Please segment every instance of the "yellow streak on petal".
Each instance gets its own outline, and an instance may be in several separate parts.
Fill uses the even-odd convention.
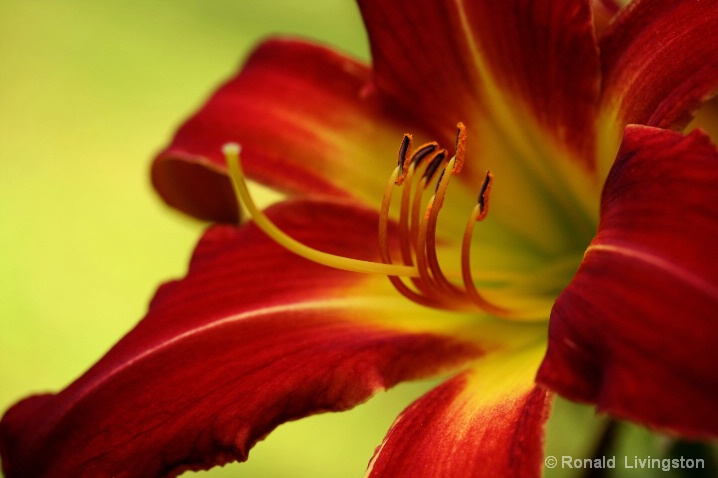
[[[534,387],[536,374],[545,354],[546,344],[545,340],[520,350],[511,350],[486,356],[477,360],[472,366],[470,372],[470,378],[466,392],[474,407],[484,407],[494,404],[499,404],[505,401],[526,393]]]
[[[625,124],[620,117],[620,112],[617,105],[611,106],[604,106],[599,113],[597,123],[597,161],[599,176],[601,183],[604,183],[615,160],[622,138]]]
[[[533,114],[517,100],[508,96],[492,74],[490,66],[481,53],[481,49],[471,31],[463,6],[463,0],[455,0],[461,21],[461,26],[486,95],[494,131],[481,141],[491,140],[504,154],[511,156],[520,168],[509,168],[511,181],[516,181],[523,176],[538,178],[541,186],[547,190],[559,204],[570,205],[561,213],[568,216],[573,225],[590,238],[593,234],[598,220],[598,201],[601,185],[596,176],[587,170],[560,144],[553,139],[533,118]],[[525,224],[526,233],[534,232],[539,228],[545,230],[553,221],[547,220],[532,202],[535,198],[531,193],[532,185],[524,184],[510,190],[511,203],[532,209],[532,214],[525,214],[521,224]],[[552,243],[560,242],[562,230],[553,235],[547,234],[540,245],[550,250]],[[497,175],[497,181],[502,173],[495,165],[491,164]],[[522,190],[528,195],[520,198]]]

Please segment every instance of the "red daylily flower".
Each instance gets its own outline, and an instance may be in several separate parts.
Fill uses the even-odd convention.
[[[396,421],[370,461],[367,476],[540,476],[544,426],[554,392],[640,424],[692,438],[718,437],[715,398],[718,394],[718,253],[718,150],[704,132],[679,133],[702,102],[718,89],[718,37],[705,34],[718,28],[718,1],[636,1],[616,14],[612,1],[593,11],[589,0],[481,1],[359,1],[372,47],[372,68],[325,48],[293,39],[273,39],[257,48],[240,73],[218,90],[157,158],[152,171],[155,187],[169,204],[205,220],[236,223],[238,211],[225,159],[229,158],[232,178],[256,218],[254,223],[210,227],[198,245],[185,278],[160,287],[145,318],[92,368],[62,392],[28,398],[7,411],[0,424],[0,451],[6,476],[164,476],[246,459],[250,447],[281,423],[315,413],[348,409],[400,381],[451,373],[452,377],[409,407]],[[250,206],[235,151],[224,144],[240,142],[247,175],[291,195],[264,213]],[[388,156],[402,139],[397,170],[391,175]],[[411,154],[408,130],[420,145]],[[388,208],[393,189],[399,207]]]

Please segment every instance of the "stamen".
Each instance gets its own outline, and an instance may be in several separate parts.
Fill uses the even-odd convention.
[[[445,150],[437,151],[438,143],[430,143],[422,146],[412,158],[406,170],[399,225],[400,231],[400,240],[402,259],[405,265],[413,265],[412,246],[409,235],[408,213],[410,205],[412,181],[417,166],[426,168],[424,160],[434,155],[445,157]],[[403,295],[418,303],[435,307],[444,307],[441,296],[434,293],[436,289],[426,286],[431,283],[430,278],[412,278],[413,283],[419,291],[418,293],[411,289],[399,278],[390,276],[389,279],[396,289]],[[382,260],[386,263],[392,262],[388,245],[388,220],[390,204],[397,176],[401,168],[397,167],[388,181],[382,201],[380,213],[379,240]],[[424,257],[424,252],[421,248],[421,258],[418,258],[420,265],[426,262],[421,262]],[[423,192],[424,188],[418,188],[417,192]],[[403,154],[403,146],[400,150],[400,155]],[[420,193],[416,200],[421,201]],[[420,277],[424,276],[424,273],[420,272]],[[418,249],[414,247],[418,254]]]
[[[427,249],[426,239],[427,237],[428,219],[435,197],[434,195],[429,201],[426,212],[419,226],[419,229],[417,241],[417,266],[425,293],[429,294],[433,296],[441,297],[441,293],[437,293],[438,286],[434,281],[429,271],[428,258],[426,253]]]
[[[255,204],[246,185],[240,159],[240,146],[234,143],[225,144],[223,149],[234,191],[237,197],[238,206],[245,205],[257,226],[278,244],[300,256],[315,262],[334,268],[356,272],[381,274],[391,276],[398,276],[417,277],[420,273],[413,267],[395,265],[355,259],[339,256],[320,251],[307,246],[292,238],[279,229]]]
[[[425,219],[427,224],[425,230],[424,237],[421,242],[425,243],[426,254],[428,262],[429,268],[436,283],[443,291],[458,297],[463,295],[463,291],[455,286],[447,279],[440,266],[437,255],[436,240],[436,232],[438,216],[443,205],[451,174],[445,175],[446,171],[452,171],[455,166],[456,158],[454,157],[448,162],[441,175],[437,183],[435,194],[426,210]]]
[[[474,228],[476,223],[484,220],[488,214],[490,193],[493,181],[493,175],[491,171],[487,171],[480,190],[477,203],[470,216],[465,229],[462,244],[462,277],[466,296],[479,308],[489,313],[507,320],[524,321],[532,321],[546,316],[546,311],[539,308],[531,310],[513,310],[498,305],[486,299],[477,289],[472,276],[470,261],[470,252]]]
[[[447,152],[445,149],[441,149],[431,161],[426,164],[424,172],[421,176],[416,188],[413,200],[411,212],[411,239],[415,251],[418,251],[417,242],[419,231],[420,219],[421,199],[439,165],[445,160]],[[428,173],[431,168],[433,168],[433,172]]]
[[[419,249],[417,244],[420,224],[419,213],[423,194],[426,189],[426,180],[423,176],[430,164],[438,158],[439,163],[443,161],[446,155],[446,149],[437,150],[438,144],[434,142],[423,146],[413,156],[412,161],[402,193],[402,202],[400,220],[400,243],[404,265],[415,265],[414,257],[424,253],[423,249]],[[440,298],[436,296],[435,291],[430,284],[419,278],[412,278],[413,285],[422,293],[434,300],[434,307],[446,307],[437,303]],[[415,175],[420,178],[415,185],[412,180]],[[415,190],[412,194],[411,188],[415,186]],[[413,195],[413,204],[411,201]]]
[[[392,264],[391,256],[388,243],[388,221],[390,205],[393,194],[394,187],[400,183],[396,180],[400,173],[401,167],[397,166],[394,170],[386,186],[380,210],[379,233],[380,256],[383,262],[387,264]],[[430,307],[439,307],[442,305],[435,300],[412,290],[404,283],[400,277],[390,275],[388,278],[397,291],[414,302]],[[405,192],[410,190],[411,180],[415,167],[416,162],[412,162],[406,172],[409,186],[405,186]],[[412,265],[411,254],[411,250],[405,251],[402,246],[402,257],[407,265]],[[422,283],[413,278],[415,285],[419,285]],[[404,204],[402,204],[402,211],[405,210]],[[402,199],[408,195],[402,194]],[[403,211],[402,216],[406,215]],[[406,258],[408,254],[408,262]]]
[[[411,150],[413,139],[412,135],[408,134],[405,134],[399,149],[398,156],[398,166],[399,170],[398,174],[398,178],[396,181],[396,185],[401,185],[405,178],[407,173],[410,160]]]
[[[417,167],[422,166],[423,160],[435,153],[438,148],[438,143],[432,142],[421,146],[412,157],[405,180],[405,185],[402,192],[400,217],[399,222],[399,234],[402,259],[405,265],[413,265],[413,260],[411,246],[412,246],[409,228],[409,211],[411,196],[412,180]]]
[[[427,243],[427,232],[429,220],[426,214],[420,224],[419,231],[417,258],[417,265],[420,275],[420,279],[412,279],[423,294],[424,294],[435,304],[434,307],[441,308],[448,310],[469,310],[473,308],[473,304],[469,303],[456,294],[447,295],[447,289],[443,287],[439,281],[446,278],[440,272],[437,278],[436,271],[432,269],[429,263],[429,253],[430,249]],[[428,208],[431,208],[435,197],[432,197],[429,202]]]
[[[505,318],[512,318],[517,316],[516,312],[496,305],[484,298],[479,292],[474,283],[471,270],[470,259],[470,251],[475,223],[483,220],[486,216],[488,212],[488,202],[494,175],[489,171],[487,171],[479,194],[478,203],[474,208],[470,216],[464,233],[462,245],[462,277],[464,284],[465,290],[470,299],[480,308],[492,314]]]

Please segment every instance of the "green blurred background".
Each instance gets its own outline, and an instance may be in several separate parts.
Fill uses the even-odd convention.
[[[157,284],[184,274],[188,257],[205,224],[191,220],[165,207],[149,186],[148,169],[152,155],[165,144],[179,122],[196,109],[217,84],[233,73],[256,42],[271,34],[296,34],[320,41],[367,60],[368,47],[357,8],[352,0],[274,0],[262,2],[230,0],[117,1],[63,0],[0,0],[0,412],[27,394],[59,390],[88,368],[142,316]],[[202,474],[206,476],[293,477],[360,477],[373,451],[397,414],[433,383],[402,385],[347,413],[319,416],[282,426],[252,451],[249,462]],[[588,408],[560,403],[561,418],[550,422],[549,453],[588,456],[594,435],[603,425]],[[632,455],[649,455],[662,440],[634,427],[622,437]]]

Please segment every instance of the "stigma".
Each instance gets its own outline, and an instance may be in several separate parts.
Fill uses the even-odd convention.
[[[241,163],[239,144],[227,143],[223,148],[233,188],[240,206],[244,205],[258,227],[281,246],[309,260],[334,268],[361,273],[385,275],[399,293],[415,303],[434,308],[457,311],[480,311],[503,318],[521,320],[526,314],[503,307],[487,300],[478,289],[469,263],[474,226],[487,217],[491,190],[493,183],[493,173],[487,171],[479,188],[478,201],[469,216],[462,240],[459,281],[457,273],[450,277],[444,273],[437,256],[437,224],[451,177],[461,172],[465,160],[466,130],[463,124],[458,123],[454,155],[449,158],[447,151],[434,142],[423,144],[413,151],[413,135],[404,134],[397,155],[397,164],[390,176],[380,205],[378,239],[381,262],[366,261],[331,254],[311,248],[287,235],[273,223],[255,203],[247,187]],[[399,196],[398,249],[392,252],[389,243],[390,206],[394,196]]]

